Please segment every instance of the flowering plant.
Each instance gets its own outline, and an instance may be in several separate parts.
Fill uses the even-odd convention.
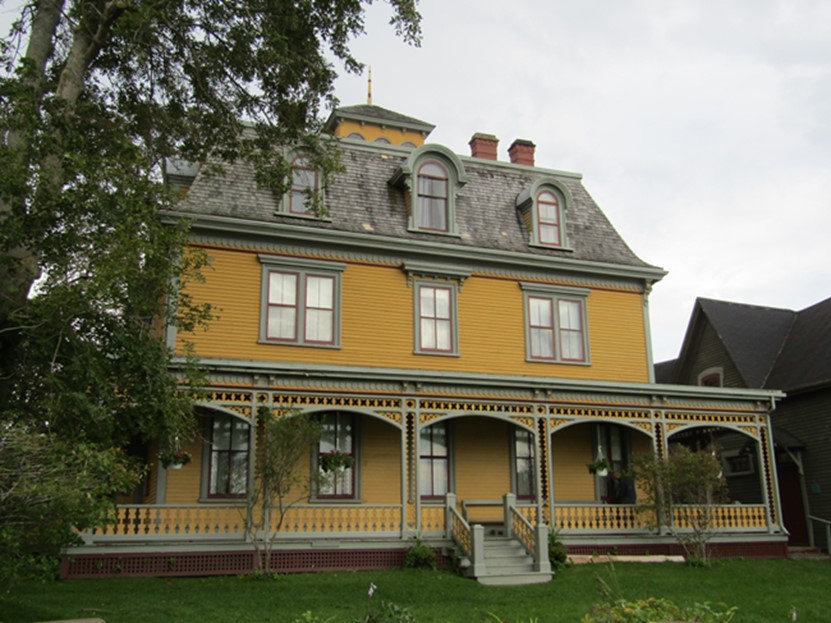
[[[332,472],[341,469],[351,468],[353,464],[353,458],[350,453],[345,453],[335,449],[328,452],[321,453],[319,459],[319,465],[324,472]]]
[[[611,467],[608,462],[605,458],[600,458],[595,461],[587,465],[590,474],[596,474],[602,476],[606,475]]]
[[[166,452],[159,453],[159,458],[164,468],[172,467],[177,468],[186,465],[191,462],[192,458],[191,454],[186,451],[170,451]]]

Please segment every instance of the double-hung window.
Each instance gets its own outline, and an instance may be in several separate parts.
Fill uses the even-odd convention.
[[[421,429],[419,444],[419,481],[420,495],[424,498],[440,498],[446,495],[449,490],[450,474],[450,443],[448,426],[446,422],[441,422]]]
[[[286,210],[289,214],[301,216],[314,216],[313,199],[319,190],[319,176],[317,171],[313,168],[305,157],[297,157],[292,162],[291,183]]]
[[[449,219],[448,173],[444,166],[434,161],[428,161],[420,166],[417,177],[417,221],[418,229],[429,231],[447,232]]]
[[[238,418],[227,415],[216,415],[208,420],[207,440],[208,457],[207,473],[208,477],[207,494],[208,498],[225,498],[244,497],[248,492],[250,437],[250,425]]]
[[[456,284],[450,283],[446,284],[432,281],[425,281],[416,283],[415,295],[416,352],[422,354],[454,355],[458,353],[457,326]]]
[[[263,268],[260,338],[262,342],[324,347],[340,347],[340,299],[341,277],[345,264],[310,260],[294,260],[277,256],[259,255]]]
[[[558,247],[562,247],[561,222],[561,202],[554,192],[546,190],[538,193],[536,202],[537,212],[537,223],[538,243],[544,245]]]
[[[524,293],[526,336],[526,357],[529,361],[585,364],[589,363],[588,340],[586,321],[586,301],[589,291],[583,289],[552,286],[542,284],[520,283]]]
[[[535,446],[533,433],[524,429],[514,428],[513,438],[514,442],[512,454],[514,463],[514,494],[521,499],[533,499],[535,495]]]
[[[318,477],[317,498],[331,498],[352,499],[356,497],[356,476],[357,472],[356,431],[355,415],[348,413],[335,412],[322,415],[320,419],[321,434],[318,446],[317,461]]]

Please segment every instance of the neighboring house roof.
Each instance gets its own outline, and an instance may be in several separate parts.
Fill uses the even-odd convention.
[[[828,384],[831,380],[831,297],[799,312],[772,371],[767,380],[766,387],[782,388],[792,392],[818,385]]]
[[[485,162],[479,159],[461,157],[468,180],[458,193],[456,200],[457,236],[409,231],[404,189],[390,185],[390,180],[407,158],[410,150],[370,143],[354,144],[343,142],[341,162],[345,171],[333,174],[324,199],[327,219],[299,219],[278,213],[282,198],[256,184],[253,166],[241,161],[223,165],[224,173],[212,174],[204,166],[179,209],[190,213],[232,217],[319,230],[334,230],[369,236],[385,236],[416,241],[430,241],[443,244],[574,260],[605,263],[647,269],[656,281],[664,272],[646,263],[633,253],[582,185],[578,174],[514,165],[501,161]],[[554,179],[568,189],[574,200],[564,215],[570,249],[542,248],[528,245],[529,235],[517,208],[516,197],[533,183],[543,178]]]
[[[765,387],[765,382],[785,341],[796,314],[789,310],[741,304],[730,302],[699,298],[697,303],[716,331],[748,387],[757,388]]]
[[[693,356],[694,336],[704,318],[709,322],[748,388],[780,389],[789,392],[831,382],[831,298],[798,312],[786,309],[759,306],[702,298],[697,298],[679,358],[655,365],[656,378],[663,382],[677,382],[677,376],[684,362]]]
[[[668,361],[659,362],[654,365],[655,377],[655,382],[661,384],[671,384],[675,382],[678,364],[679,360],[678,359],[666,360]]]

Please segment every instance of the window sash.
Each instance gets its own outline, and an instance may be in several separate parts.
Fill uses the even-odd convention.
[[[242,497],[247,495],[249,470],[250,425],[230,416],[216,416],[211,420],[208,496],[217,498]]]
[[[418,291],[419,350],[426,352],[453,352],[453,293],[451,288],[425,285],[420,285]]]
[[[344,499],[351,499],[355,497],[355,480],[357,465],[355,449],[355,420],[353,414],[343,413],[328,413],[321,416],[321,435],[318,445],[317,467],[319,484],[317,490],[317,497],[327,499],[337,498]],[[353,466],[334,472],[324,472],[321,466],[321,456],[333,451],[338,451],[353,458]]]
[[[421,430],[420,436],[419,475],[420,497],[431,499],[444,497],[449,492],[450,466],[449,433],[446,423],[438,423]]]
[[[448,210],[449,188],[447,172],[439,164],[430,162],[424,165],[419,169],[417,184],[417,206],[418,211],[417,220],[419,229],[438,231],[444,232],[448,231]]]
[[[519,429],[514,429],[514,455],[515,493],[518,498],[525,499],[535,499],[536,480],[535,473],[535,455],[534,436],[530,431]]]
[[[537,200],[537,207],[538,233],[539,243],[550,246],[562,246],[561,228],[560,219],[560,205],[559,201],[555,195],[549,192],[543,192],[538,195]]]
[[[337,305],[336,278],[332,276],[300,272],[291,272],[279,270],[269,270],[267,274],[267,283],[268,291],[266,300],[265,339],[270,341],[301,344],[324,345],[333,345],[336,340]]]
[[[549,294],[531,291],[525,294],[527,355],[529,360],[536,361],[572,363],[584,363],[588,361],[585,322],[585,300],[581,298],[571,298],[553,293]]]
[[[290,192],[289,207],[289,212],[293,214],[304,215],[308,215],[312,213],[312,208],[309,203],[310,193],[316,191],[318,187],[318,174],[316,170],[309,167],[304,159],[296,159],[293,164],[292,173],[292,183]]]

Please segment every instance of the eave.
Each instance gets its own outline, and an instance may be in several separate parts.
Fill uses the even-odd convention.
[[[311,242],[324,246],[377,253],[387,253],[406,256],[418,255],[439,255],[445,260],[463,261],[486,265],[563,272],[567,273],[638,280],[650,284],[657,282],[668,273],[663,269],[650,266],[632,266],[543,255],[529,254],[477,247],[469,247],[439,242],[365,234],[281,223],[273,223],[222,216],[169,211],[164,211],[161,216],[170,223],[184,221],[188,223],[192,231],[236,236],[247,240],[307,244]]]
[[[209,358],[201,358],[200,364],[215,374],[262,376],[271,374],[286,377],[321,380],[327,379],[358,384],[394,383],[411,385],[415,387],[426,386],[446,387],[455,390],[466,387],[572,394],[579,393],[609,395],[646,399],[657,409],[669,399],[728,402],[753,402],[773,408],[776,402],[786,396],[782,391],[738,388],[721,388],[647,383],[604,381],[518,375],[499,375],[484,373],[435,371],[431,370],[365,367],[289,362],[278,362]],[[186,358],[174,358],[174,364],[186,364]]]

